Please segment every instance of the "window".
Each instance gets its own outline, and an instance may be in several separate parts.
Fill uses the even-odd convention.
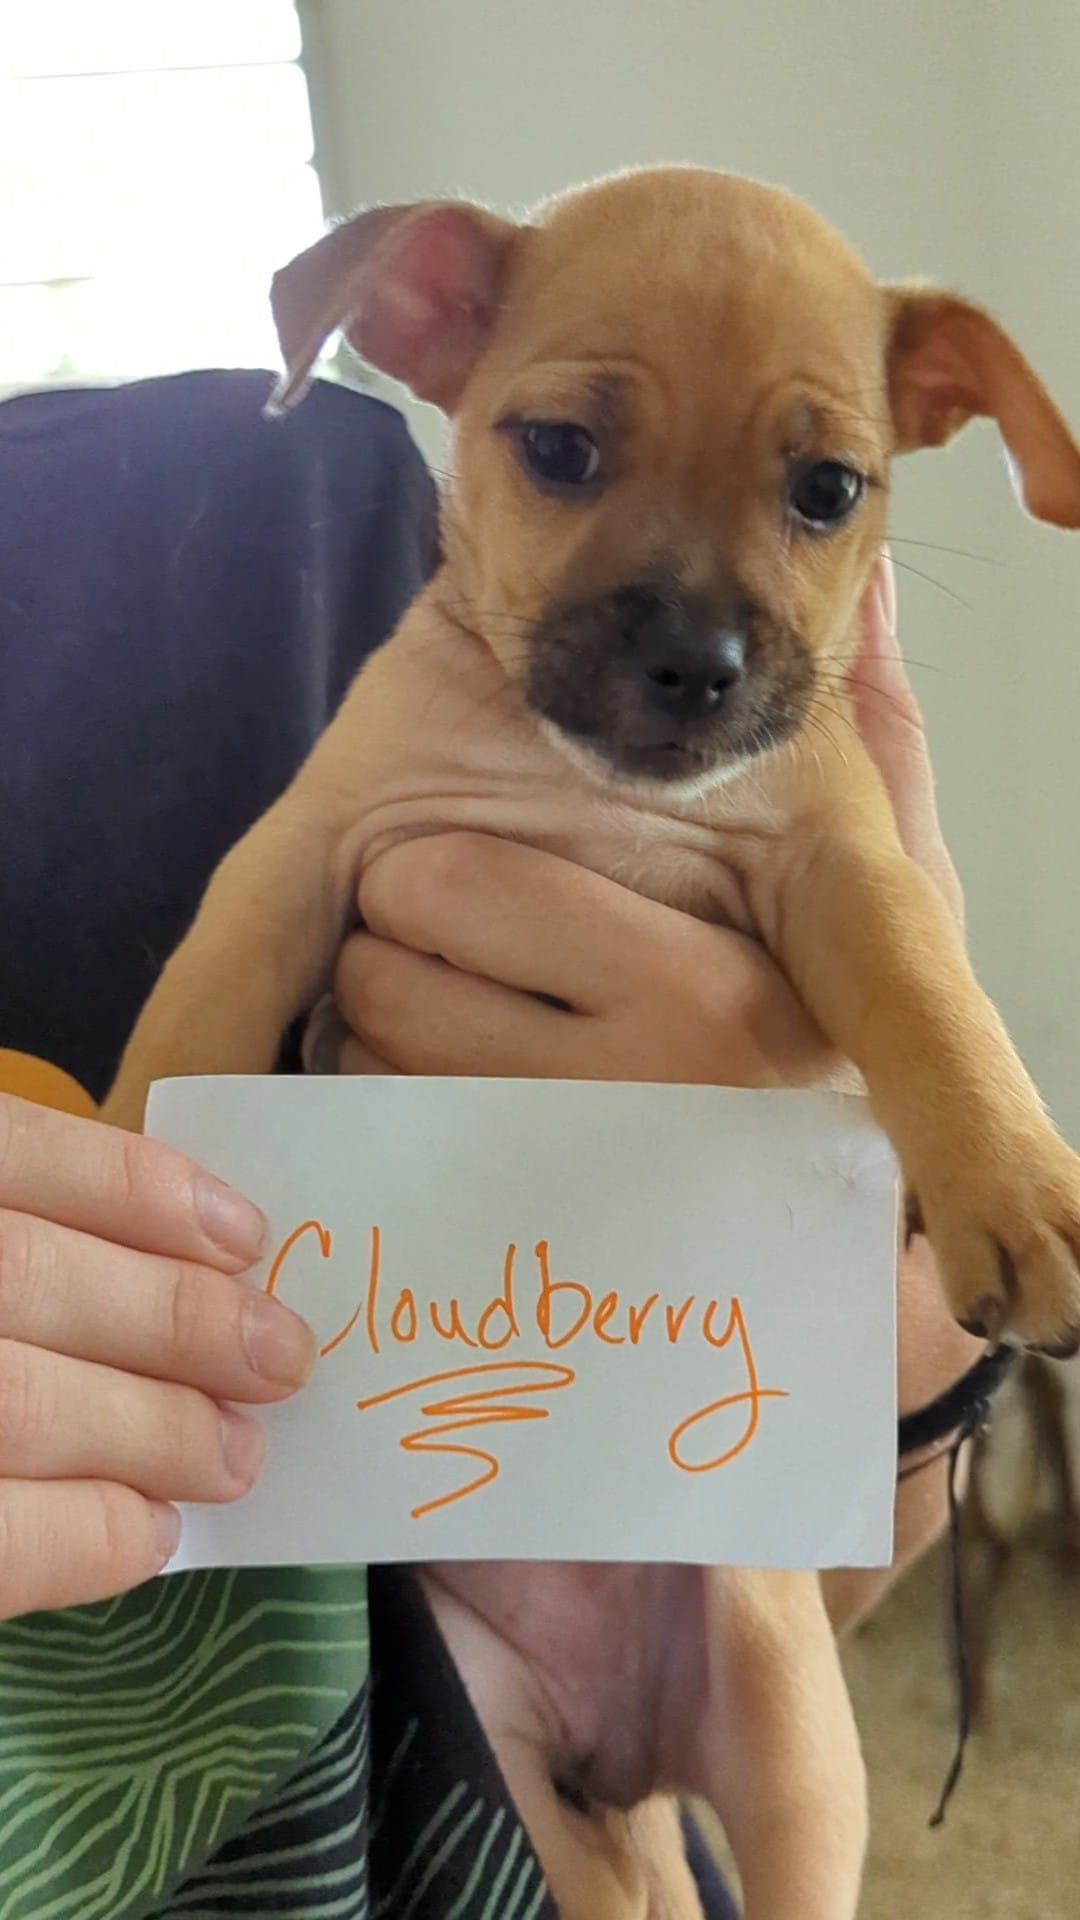
[[[291,0],[27,0],[6,10],[0,53],[0,389],[51,382],[136,377],[194,366],[277,365],[277,350],[267,302],[271,273],[323,232],[323,219],[296,9]]]

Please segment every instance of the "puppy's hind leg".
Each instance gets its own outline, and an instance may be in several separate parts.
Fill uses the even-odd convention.
[[[710,1727],[702,1784],[724,1826],[742,1881],[745,1920],[852,1920],[857,1909],[867,1837],[867,1783],[853,1712],[816,1574],[741,1571],[710,1574],[708,1646],[716,1670],[709,1689],[719,1708]]]

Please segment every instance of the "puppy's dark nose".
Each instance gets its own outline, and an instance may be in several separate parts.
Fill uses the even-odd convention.
[[[674,717],[687,720],[704,717],[718,709],[746,674],[746,643],[741,634],[732,628],[722,628],[678,635],[644,632],[637,637],[638,664],[650,703]]]

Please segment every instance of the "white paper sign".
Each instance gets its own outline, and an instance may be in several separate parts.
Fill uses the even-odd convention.
[[[256,1491],[231,1508],[188,1508],[177,1566],[307,1564],[489,1558],[595,1559],[788,1566],[879,1565],[890,1559],[895,1465],[895,1162],[860,1101],[815,1094],[577,1083],[285,1077],[171,1081],[152,1090],[147,1130],[191,1154],[257,1200],[271,1219],[271,1247],[259,1281],[306,1315],[319,1334],[323,1358],[305,1392],[266,1413],[270,1458]]]

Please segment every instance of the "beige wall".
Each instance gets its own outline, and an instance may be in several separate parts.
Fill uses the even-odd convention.
[[[585,177],[628,163],[686,159],[761,175],[803,192],[849,234],[881,274],[937,276],[994,305],[1080,425],[1080,6],[1069,0],[760,0],[308,0],[309,41],[319,65],[320,137],[335,212],[374,200],[461,191],[510,210]],[[905,647],[929,718],[947,827],[968,888],[974,955],[1064,1125],[1080,1141],[1080,1019],[1075,982],[1080,958],[1080,676],[1080,543],[1034,528],[1015,511],[993,433],[977,427],[951,453],[910,461],[899,475],[894,520]],[[418,429],[429,450],[440,442],[422,417]]]

